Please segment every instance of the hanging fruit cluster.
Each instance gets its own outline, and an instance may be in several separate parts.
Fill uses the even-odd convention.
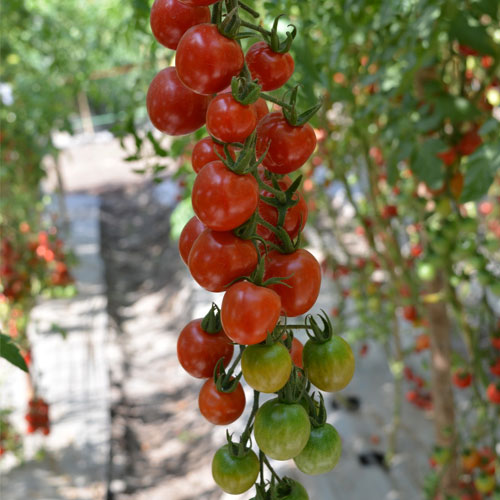
[[[314,130],[307,122],[319,108],[319,104],[301,113],[296,108],[298,87],[287,84],[294,71],[294,61],[289,51],[297,31],[292,25],[281,39],[278,34],[278,16],[269,30],[244,19],[260,17],[249,5],[235,0],[156,0],[151,10],[151,26],[157,41],[176,52],[175,66],[161,70],[154,78],[147,93],[147,110],[154,127],[169,135],[191,134],[205,124],[209,135],[193,146],[192,167],[197,174],[192,191],[192,205],[196,215],[183,227],[178,248],[195,281],[210,292],[225,292],[220,309],[214,304],[205,318],[193,320],[182,329],[176,346],[181,366],[194,377],[206,379],[199,395],[200,412],[213,424],[228,425],[242,416],[246,403],[241,378],[254,390],[253,411],[237,443],[228,432],[228,443],[216,452],[211,466],[215,482],[227,493],[238,494],[256,486],[256,499],[309,498],[303,486],[291,479],[278,476],[267,459],[292,460],[306,474],[322,474],[335,468],[341,454],[341,440],[335,428],[327,423],[323,399],[318,389],[329,392],[342,390],[353,377],[355,362],[350,346],[333,332],[332,324],[325,312],[317,319],[308,313],[304,323],[290,324],[287,318],[305,315],[317,300],[321,282],[321,266],[310,252],[300,247],[301,234],[309,212],[300,189],[301,177],[295,173],[309,158],[317,145]],[[293,336],[296,330],[304,330],[310,338],[304,346]],[[255,37],[260,39],[243,52],[241,40]],[[287,85],[281,99],[268,93]],[[252,431],[259,450],[256,454],[249,445]],[[261,405],[260,393],[275,395]],[[270,470],[270,480],[265,481],[264,465]],[[270,113],[267,102],[272,102],[276,110]],[[240,350],[231,364],[235,346]]]
[[[28,411],[25,417],[28,424],[27,432],[30,434],[40,430],[44,435],[48,435],[50,432],[49,405],[41,398],[33,398],[28,403]]]

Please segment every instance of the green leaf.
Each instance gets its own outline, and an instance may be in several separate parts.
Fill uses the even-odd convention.
[[[154,136],[152,132],[148,130],[147,136],[153,147],[154,151],[156,155],[162,157],[166,157],[168,156],[168,152],[163,148],[161,146]]]
[[[464,160],[466,170],[465,172],[464,187],[459,201],[462,203],[477,200],[484,196],[488,191],[494,179],[495,175],[500,169],[500,141],[492,144],[484,144],[471,155]]]
[[[13,343],[12,339],[8,336],[0,333],[0,357],[2,357],[12,364],[24,371],[28,373],[28,369],[24,359],[20,353],[19,347]]]
[[[444,151],[447,147],[445,143],[438,139],[431,139],[424,142],[418,149],[416,156],[411,165],[411,169],[418,179],[426,183],[430,188],[435,189],[441,187],[444,177],[444,166],[442,161],[436,156],[438,152]]]
[[[494,56],[498,50],[489,36],[485,27],[480,24],[477,20],[465,14],[466,13],[460,11],[451,23],[450,32],[451,37],[457,39],[460,44],[464,45],[476,50],[481,54]]]

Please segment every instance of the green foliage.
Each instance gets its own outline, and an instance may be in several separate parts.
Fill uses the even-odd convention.
[[[24,359],[20,353],[19,347],[15,344],[9,336],[0,333],[0,356],[15,366],[28,373],[28,369]]]

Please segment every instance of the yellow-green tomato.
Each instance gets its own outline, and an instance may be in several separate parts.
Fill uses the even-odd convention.
[[[241,361],[242,372],[246,382],[255,390],[265,393],[273,393],[281,389],[288,381],[292,368],[292,361],[289,352],[285,346],[279,342],[272,345],[266,345],[260,344],[248,346],[243,353]]]
[[[310,434],[310,423],[308,415],[303,406],[299,404],[291,404],[281,403],[277,398],[266,402],[259,409],[256,415],[254,426],[254,436],[258,446],[265,454],[274,459],[279,460],[287,460],[293,458],[299,454],[306,445]]]
[[[305,448],[294,459],[296,466],[303,472],[310,475],[316,475],[325,473],[331,471],[337,464],[341,456],[342,446],[341,438],[336,430],[332,425],[326,423],[321,426],[311,429],[310,436]]]
[[[220,488],[224,491],[231,494],[240,494],[246,491],[252,487],[257,479],[259,473],[260,467],[259,461],[256,454],[250,449],[244,456],[235,456],[230,453],[229,443],[219,449],[215,454],[212,461],[212,474],[215,481]]]
[[[307,376],[311,382],[318,388],[324,391],[331,392],[340,391],[348,385],[354,375],[355,365],[355,359],[352,351],[348,343],[341,337],[334,335],[328,341],[321,343],[310,339],[305,344],[303,352],[303,365]]]

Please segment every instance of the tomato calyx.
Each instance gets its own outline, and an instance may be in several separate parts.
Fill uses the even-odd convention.
[[[293,366],[289,379],[285,386],[277,392],[279,402],[285,404],[299,404],[306,394],[310,385],[303,369]]]
[[[310,314],[307,315],[305,319],[306,329],[306,333],[310,340],[313,342],[321,344],[327,342],[332,338],[333,334],[333,326],[330,319],[324,310],[321,310],[321,314],[319,314],[319,317],[323,323],[323,327],[320,326],[314,317]]]
[[[222,330],[222,325],[220,317],[220,310],[218,306],[213,302],[210,310],[203,319],[201,323],[201,327],[206,333],[215,334]]]
[[[224,367],[223,358],[218,361],[214,369],[214,381],[216,388],[219,392],[229,393],[233,392],[237,389],[240,380],[242,376],[242,371],[237,376],[233,377],[234,371],[240,360],[242,355],[245,348],[244,346],[240,346],[240,351],[237,357],[234,361],[230,367],[227,372]]]
[[[261,86],[257,83],[253,81],[248,77],[238,76],[240,77],[233,77],[231,84],[231,90],[233,98],[238,102],[243,105],[249,105],[255,103],[259,99],[261,91]],[[242,72],[248,71],[245,65]]]
[[[263,35],[272,50],[277,53],[283,54],[289,51],[294,40],[297,34],[297,29],[293,24],[289,24],[287,27],[292,29],[286,32],[284,41],[280,41],[278,30],[279,19],[285,15],[280,13],[275,19],[272,27],[268,35]]]
[[[322,394],[318,391],[318,401],[315,400],[315,391],[310,395],[306,393],[304,396],[305,401],[308,406],[308,412],[311,424],[314,428],[323,426],[326,422],[327,417],[327,413]]]

